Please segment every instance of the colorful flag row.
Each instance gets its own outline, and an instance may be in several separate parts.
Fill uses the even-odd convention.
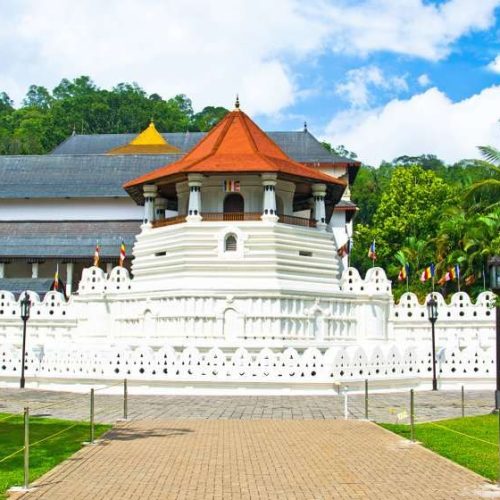
[[[126,247],[124,242],[122,239],[120,247],[119,260],[119,267],[123,267],[126,257]],[[99,266],[100,258],[100,248],[99,243],[97,243],[95,248],[93,262],[93,266],[97,267]]]

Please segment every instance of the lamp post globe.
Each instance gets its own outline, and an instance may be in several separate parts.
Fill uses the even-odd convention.
[[[436,361],[435,342],[435,325],[438,315],[438,304],[436,300],[432,294],[429,300],[428,300],[426,305],[427,307],[429,321],[431,322],[432,344],[432,390],[437,391]]]
[[[496,316],[496,362],[497,360],[496,374],[495,408],[500,410],[500,307],[498,304],[498,299],[497,297]],[[496,255],[488,260],[490,279],[490,287],[492,291],[498,295],[500,295],[500,256]]]
[[[20,387],[22,390],[25,386],[25,380],[24,373],[25,367],[26,345],[26,328],[30,315],[31,301],[27,292],[24,292],[24,295],[20,302],[21,314],[21,318],[23,322],[23,335],[22,342],[21,365],[21,374]]]

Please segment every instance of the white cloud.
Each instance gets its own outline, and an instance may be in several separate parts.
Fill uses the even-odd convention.
[[[487,67],[492,71],[500,74],[500,55],[499,55],[492,61],[491,61]]]
[[[492,86],[471,97],[455,103],[450,100],[444,93],[435,88],[429,89],[406,100],[393,100],[381,108],[360,111],[354,110],[339,113],[328,126],[324,138],[334,144],[344,144],[347,148],[356,152],[361,160],[376,167],[383,160],[389,161],[404,154],[412,155],[433,154],[450,163],[465,158],[479,158],[478,145],[489,145],[500,146],[500,126],[499,122],[500,96],[500,86]]]
[[[425,87],[429,86],[431,82],[431,81],[428,75],[426,74],[421,74],[417,79],[418,82],[420,86]]]
[[[101,86],[110,86],[121,81],[137,81],[148,91],[157,92],[166,97],[182,92],[192,97],[196,109],[208,104],[231,106],[236,92],[241,93],[242,106],[249,112],[273,114],[293,104],[306,89],[300,88],[292,68],[300,71],[298,64],[303,61],[312,62],[328,51],[366,55],[376,51],[388,51],[435,60],[447,56],[454,41],[469,32],[488,28],[494,20],[494,10],[500,0],[451,0],[437,5],[419,0],[320,0],[196,0],[106,0],[89,0],[74,2],[63,0],[20,0],[7,4],[0,17],[0,89],[6,91],[19,102],[31,82],[52,87],[62,78],[88,74]],[[319,64],[318,71],[326,71]]]
[[[381,89],[387,91],[393,91],[397,93],[408,89],[408,87],[405,76],[394,76],[390,77],[386,76],[380,68],[372,65],[351,70],[347,72],[345,81],[336,85],[336,93],[346,98],[353,107],[363,107],[370,103],[372,96],[372,91],[376,89]]]
[[[375,51],[388,51],[420,57],[431,60],[438,60],[448,55],[454,42],[462,36],[476,30],[483,30],[493,25],[495,8],[500,5],[500,0],[451,0],[438,4],[434,4],[420,0],[364,0],[353,4],[349,2],[337,2],[324,8],[324,16],[332,22],[331,40],[335,51],[368,54]]]
[[[30,65],[17,65],[0,62],[0,86],[20,98],[7,79],[11,73],[26,86],[34,82],[52,87],[62,78],[88,74],[101,86],[110,86],[122,81],[136,81],[149,92],[157,92],[166,97],[182,92],[191,97],[197,108],[210,104],[233,105],[235,93],[239,92],[243,108],[252,113],[273,113],[292,104],[298,90],[285,59],[303,57],[318,46],[328,27],[316,17],[317,12],[310,13],[295,1],[277,0],[270,3],[265,0],[183,0],[144,0],[140,3],[130,0],[88,0],[81,2],[24,0],[24,10],[8,28],[9,41],[0,30],[0,46],[10,46],[12,52],[8,60],[30,59]]]

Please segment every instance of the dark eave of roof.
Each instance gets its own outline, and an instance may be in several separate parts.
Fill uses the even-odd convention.
[[[113,258],[118,259],[121,241],[123,240],[130,253],[134,243],[136,234],[140,232],[141,221],[133,220],[119,220],[117,221],[14,221],[0,222],[0,260],[5,261],[11,258],[53,258],[70,260],[75,259],[92,259],[97,241],[99,243],[102,259]]]

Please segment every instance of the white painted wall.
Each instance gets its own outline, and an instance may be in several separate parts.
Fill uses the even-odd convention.
[[[93,380],[128,379],[141,382],[174,382],[188,386],[210,383],[221,388],[231,383],[260,385],[262,391],[273,385],[289,388],[308,383],[309,389],[340,383],[359,383],[368,378],[373,387],[393,387],[397,384],[429,384],[431,371],[430,328],[424,305],[419,303],[413,293],[403,296],[399,304],[393,305],[390,284],[381,268],[370,269],[363,280],[352,267],[341,278],[341,289],[338,293],[299,294],[238,292],[225,295],[192,293],[187,290],[157,294],[137,292],[125,269],[115,268],[108,277],[101,269],[87,268],[84,273],[79,296],[72,296],[67,303],[59,293],[51,292],[41,301],[36,294],[31,293],[32,309],[29,325],[30,339],[27,361],[27,380],[43,384],[55,380],[78,384],[84,379]],[[485,292],[473,304],[465,293],[455,294],[448,305],[438,293],[439,317],[436,326],[437,349],[444,353],[438,365],[438,378],[445,383],[492,384],[495,374],[495,336],[493,312],[490,306],[491,292]],[[22,323],[19,317],[19,302],[8,292],[0,292],[0,380],[16,379],[20,358]]]
[[[136,205],[132,198],[95,198],[91,199],[85,198],[74,198],[68,199],[55,198],[51,199],[0,199],[0,221],[43,220],[47,221],[68,220],[143,220],[144,208]],[[167,217],[172,213],[168,212]]]

